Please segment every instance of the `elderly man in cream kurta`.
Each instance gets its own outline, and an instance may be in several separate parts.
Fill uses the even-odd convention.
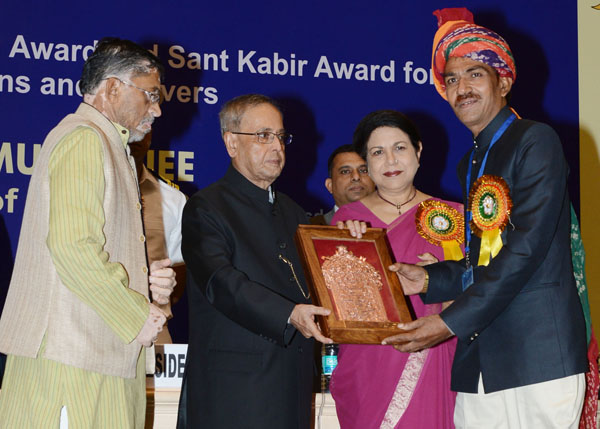
[[[142,138],[150,129],[154,118],[160,116],[160,81],[162,67],[156,57],[131,41],[103,38],[85,64],[80,85],[84,100],[75,113],[67,116],[48,134],[36,162],[28,193],[13,275],[0,324],[0,350],[9,356],[0,398],[0,428],[57,428],[61,409],[66,408],[70,428],[143,428],[145,415],[145,347],[151,346],[165,321],[165,316],[148,298],[149,288],[156,303],[165,303],[175,283],[169,260],[158,261],[147,267],[144,234],[135,168],[127,143]]]

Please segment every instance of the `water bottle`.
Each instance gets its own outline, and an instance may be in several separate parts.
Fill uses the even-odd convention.
[[[337,365],[338,345],[336,344],[322,344],[322,365],[321,388],[322,392],[329,392],[329,386],[331,375],[333,371]]]

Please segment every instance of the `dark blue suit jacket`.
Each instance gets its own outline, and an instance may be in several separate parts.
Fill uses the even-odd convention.
[[[504,245],[497,256],[486,266],[475,267],[474,284],[462,293],[461,276],[465,269],[465,261],[447,261],[427,267],[430,280],[428,293],[424,296],[427,303],[455,299],[454,303],[440,314],[443,320],[459,339],[452,371],[452,390],[477,393],[478,376],[481,372],[486,393],[555,379],[587,371],[585,323],[573,276],[570,248],[570,203],[567,188],[568,169],[558,136],[548,125],[527,120],[516,119],[489,152],[484,174],[502,176],[508,185],[513,204],[510,220],[502,235]],[[495,132],[512,112],[506,106],[477,137],[475,143],[475,162],[470,181],[476,180],[479,166]],[[471,262],[477,264],[481,239],[473,235],[471,241]],[[469,153],[459,162],[458,173],[464,191]]]

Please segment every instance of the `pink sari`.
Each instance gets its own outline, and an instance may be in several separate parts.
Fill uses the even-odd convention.
[[[419,428],[436,429],[453,428],[453,414],[456,394],[450,390],[451,367],[457,340],[453,338],[432,348],[415,353],[401,353],[390,346],[372,345],[340,345],[338,364],[332,375],[330,389],[336,404],[337,413],[342,429],[351,428],[361,429],[376,428]],[[354,202],[339,209],[332,222],[351,219],[366,221],[372,227],[387,228],[387,235],[396,261],[412,263],[419,262],[417,255],[428,251],[443,261],[443,249],[429,243],[417,233],[415,223],[416,206],[400,216],[388,226],[360,202]],[[410,300],[417,317],[440,313],[442,304],[424,305],[419,296],[411,296]],[[457,209],[462,213],[462,206],[456,203],[446,202]]]

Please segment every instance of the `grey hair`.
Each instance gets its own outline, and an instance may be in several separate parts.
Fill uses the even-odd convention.
[[[241,121],[247,109],[266,103],[271,105],[283,116],[281,109],[277,102],[271,98],[267,96],[259,94],[246,94],[234,98],[226,102],[221,109],[219,113],[219,117],[222,137],[226,131],[239,131]]]
[[[141,46],[128,40],[106,37],[99,41],[94,52],[89,56],[84,65],[80,82],[80,87],[82,94],[94,94],[101,82],[109,77],[114,76],[125,78],[150,73],[153,71],[158,71],[161,82],[164,74],[164,69],[159,59],[153,54]]]

